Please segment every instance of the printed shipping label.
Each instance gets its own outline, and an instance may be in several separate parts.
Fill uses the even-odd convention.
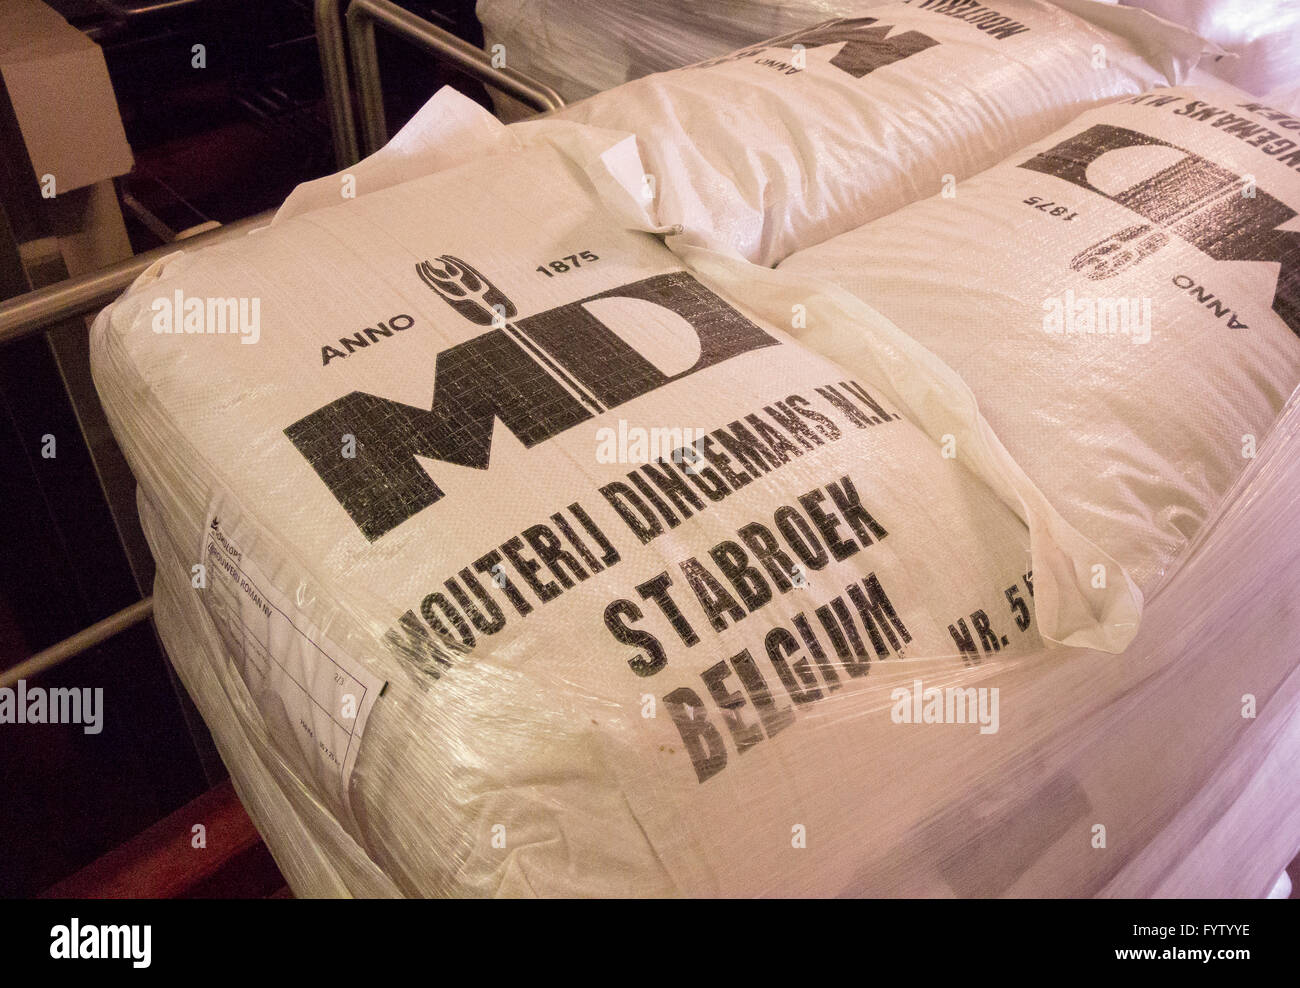
[[[348,787],[370,711],[386,685],[317,628],[292,599],[279,592],[241,545],[255,543],[251,537],[242,540],[237,516],[228,497],[210,511],[206,522],[202,556],[209,585],[204,599],[246,685],[283,755],[306,777],[316,779],[325,795],[336,796],[344,809],[348,809]]]

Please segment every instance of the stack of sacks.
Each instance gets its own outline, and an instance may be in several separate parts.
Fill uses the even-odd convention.
[[[496,57],[504,57],[505,64],[549,86],[571,103],[634,79],[721,55],[752,43],[802,29],[834,17],[856,14],[891,0],[713,0],[706,4],[690,0],[660,0],[652,5],[639,0],[608,0],[596,6],[584,0],[477,0],[476,13],[484,32],[484,50]],[[493,92],[494,103],[503,120],[532,113],[511,98]]]
[[[1179,552],[1212,516],[1222,497],[1254,455],[1300,377],[1300,118],[1229,88],[1161,90],[1085,113],[1073,124],[956,188],[953,198],[937,196],[787,259],[780,271],[845,287],[951,366],[972,387],[982,411],[1012,455],[1070,521],[1123,565],[1147,594],[1161,584]]]
[[[1083,0],[1054,4],[1036,0],[1010,0],[989,6],[952,0],[919,0],[876,7],[868,3],[869,14],[833,21],[700,65],[650,76],[596,96],[551,117],[518,125],[521,134],[548,134],[559,119],[635,134],[647,174],[637,191],[653,200],[659,227],[682,233],[674,242],[735,252],[764,266],[935,192],[992,165],[1098,103],[1180,81],[1205,48],[1201,38],[1142,11]]]
[[[851,369],[883,372],[924,419],[925,389],[908,378],[929,356],[962,373],[999,437],[1065,517],[1120,560],[1152,598],[1137,636],[1120,656],[1071,651],[1037,657],[981,682],[1002,692],[1003,730],[991,743],[964,750],[926,731],[908,757],[945,764],[954,779],[949,801],[898,833],[889,821],[878,835],[891,851],[872,857],[845,891],[969,895],[1264,895],[1293,852],[1300,806],[1292,769],[1300,695],[1300,630],[1292,599],[1300,571],[1300,489],[1297,314],[1298,107],[1293,97],[1269,107],[1234,89],[1160,91],[1087,113],[1071,126],[956,189],[799,254],[770,271],[697,247],[680,251],[693,270],[773,319],[801,313],[800,341]],[[942,430],[942,413],[926,419],[932,432]],[[909,777],[908,789],[917,799],[925,784]]]
[[[583,174],[554,148],[503,150],[328,207],[300,195],[293,214],[242,241],[160,260],[93,325],[94,376],[112,425],[137,477],[148,537],[158,559],[158,627],[282,866],[304,893],[506,894],[835,893],[876,848],[865,836],[891,813],[899,830],[914,808],[905,789],[864,817],[864,800],[880,790],[873,738],[903,739],[891,716],[890,685],[923,676],[937,687],[1012,666],[1051,639],[1106,645],[1133,632],[1137,608],[1122,582],[1099,593],[1086,578],[1097,551],[1050,510],[941,372],[918,368],[929,405],[915,420],[892,381],[847,373],[745,308],[743,284],[726,297],[689,273],[661,243],[606,214]],[[946,729],[972,743],[997,727],[987,701]],[[952,459],[921,422],[941,417],[968,455]]]

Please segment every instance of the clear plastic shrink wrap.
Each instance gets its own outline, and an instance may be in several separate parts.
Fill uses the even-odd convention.
[[[142,520],[159,564],[155,593],[159,634],[215,737],[241,796],[298,895],[577,894],[1262,895],[1296,849],[1300,626],[1292,598],[1300,577],[1300,407],[1293,401],[1183,548],[1140,617],[1142,594],[1116,561],[1126,538],[1101,528],[1091,542],[1067,522],[1080,506],[1012,457],[974,404],[984,388],[818,272],[760,268],[679,242],[676,258],[639,229],[660,227],[654,204],[625,194],[646,171],[633,140],[572,125],[503,131],[445,90],[400,143],[410,152],[367,163],[360,198],[329,207],[331,179],[303,193],[273,226],[240,243],[162,260],[94,324],[93,368],[110,420],[139,480]],[[207,331],[209,306],[185,333],[189,300],[231,299],[257,313],[257,340]]]
[[[93,325],[93,368],[107,412],[137,477],[147,534],[158,559],[158,623],[169,653],[217,738],[241,792],[294,887],[305,894],[737,894],[837,892],[880,846],[862,839],[864,801],[911,805],[908,788],[883,786],[872,736],[909,731],[891,718],[893,687],[947,687],[1038,654],[1044,638],[1118,647],[1136,628],[1136,597],[1119,572],[1104,591],[1088,583],[1098,551],[1060,520],[974,415],[965,389],[940,365],[918,366],[904,385],[846,372],[747,311],[743,288],[723,298],[657,241],[606,210],[575,160],[600,173],[635,143],[597,132],[572,133],[564,154],[546,146],[499,152],[328,207],[299,212],[239,242],[160,260]],[[997,704],[972,692],[949,729],[972,746],[997,731]],[[967,455],[948,458],[927,420],[942,420]],[[909,388],[926,394],[924,414],[911,416]]]
[[[1083,109],[1111,99],[1178,82],[1197,63],[1206,44],[1188,31],[1141,11],[1082,0],[1060,5],[1034,0],[1010,0],[992,6],[920,0],[870,8],[865,16],[839,19],[708,62],[643,78],[585,100],[544,119],[519,123],[520,132],[545,132],[559,119],[635,134],[647,175],[638,178],[637,193],[653,198],[658,221],[664,228],[681,227],[680,242],[733,251],[765,266],[964,179],[1068,122]]]
[[[1300,5],[1291,0],[1122,0],[1126,5],[1144,9],[1169,20],[1184,25],[1228,52],[1228,56],[1207,61],[1206,68],[1220,78],[1258,96],[1267,96],[1277,90],[1293,86],[1300,77]]]
[[[892,0],[672,0],[651,4],[635,0],[606,0],[597,6],[585,0],[478,0],[477,13],[484,30],[485,50],[506,57],[507,64],[551,86],[570,103],[643,76],[692,64],[835,18],[859,16]],[[1291,0],[1124,0],[1125,6],[1143,9],[1185,27],[1223,48],[1226,54],[1205,60],[1205,68],[1215,76],[1261,96],[1300,78],[1300,7]],[[496,92],[493,96],[504,119],[517,119],[533,111]],[[979,6],[975,0],[963,0],[968,9]]]
[[[1120,658],[1140,686],[1112,694],[1105,684],[1110,659],[1093,664],[1096,711],[1082,723],[1070,721],[1085,687],[1062,680],[1074,656],[1003,702],[1048,708],[1059,722],[1054,743],[1036,748],[1031,761],[1057,765],[1050,803],[1071,802],[1103,827],[1126,815],[1142,820],[1152,837],[1100,868],[1047,855],[998,891],[1123,895],[1262,895],[1300,848],[1300,778],[1293,765],[1300,743],[1300,617],[1294,600],[1300,577],[1300,236],[1300,92],[1276,93],[1269,104],[1227,88],[1162,90],[1101,108],[955,189],[791,257],[746,296],[761,311],[783,312],[792,296],[804,300],[811,330],[799,338],[827,356],[853,352],[882,326],[932,350],[968,381],[999,438],[1064,516],[1124,564],[1148,597],[1141,632]],[[984,831],[960,795],[921,841],[958,858],[1001,859],[980,845]],[[964,862],[959,867],[986,893],[997,866]],[[905,865],[881,883],[895,889],[915,886]],[[690,249],[698,266],[725,268],[733,263]],[[989,786],[993,805],[1008,797]]]
[[[824,280],[849,290],[951,366],[969,384],[998,437],[1062,514],[1125,567],[1146,594],[1159,585],[1177,554],[1204,525],[1250,461],[1300,376],[1300,118],[1227,87],[1159,90],[1087,112],[1074,123],[955,188],[952,197],[936,196],[789,258],[780,271]]]
[[[652,73],[673,69],[731,52],[758,41],[779,36],[834,18],[858,13],[891,0],[785,0],[661,0],[651,4],[640,0],[607,0],[596,6],[586,0],[478,0],[475,11],[484,31],[484,50],[505,58],[506,64],[548,85],[570,103]],[[494,91],[493,99],[506,120],[527,109]]]
[[[754,879],[751,892],[864,895],[1262,896],[1300,849],[1300,798],[1294,766],[1300,754],[1300,677],[1293,666],[1300,647],[1293,592],[1300,578],[1300,467],[1300,403],[1293,402],[1179,575],[1149,602],[1138,637],[1121,656],[1074,649],[1039,653],[989,674],[976,685],[999,690],[1000,730],[973,738],[964,727],[894,724],[881,709],[858,725],[870,777],[851,785],[828,847],[810,843],[801,853],[840,854],[849,845],[858,862],[837,880],[780,886]],[[231,712],[222,682],[224,648],[179,559],[163,554],[155,594],[160,632],[189,689],[208,719],[240,794],[297,895],[400,895],[394,884],[299,780],[273,772],[264,733],[245,729]],[[737,814],[721,837],[753,824]],[[147,530],[154,530],[147,504],[142,502]],[[1242,717],[1247,694],[1255,717]]]

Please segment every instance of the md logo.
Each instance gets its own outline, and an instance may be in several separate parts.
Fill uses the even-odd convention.
[[[779,344],[776,340],[683,271],[655,276],[517,320],[517,306],[471,265],[448,254],[422,263],[415,268],[422,281],[470,323],[493,328],[437,354],[433,370],[434,392],[431,409],[420,408],[361,391],[348,393],[283,430],[370,542],[443,498],[443,492],[415,456],[483,470],[489,466],[493,430],[498,419],[528,449],[612,409],[744,353]],[[682,332],[657,332],[653,359],[633,348],[625,339],[644,336],[644,325],[675,326]],[[340,456],[341,438],[354,436],[356,456]]]

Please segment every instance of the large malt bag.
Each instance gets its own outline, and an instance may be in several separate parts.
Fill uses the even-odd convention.
[[[1159,586],[1251,460],[1300,376],[1300,117],[1229,88],[1161,90],[1090,111],[1065,128],[957,187],[952,197],[936,196],[787,259],[779,271],[844,287],[952,367],[970,386],[999,439],[1063,515],[1126,568],[1146,594]]]
[[[1300,461],[1291,452],[1300,430],[1300,404],[1295,399],[1176,578],[1150,602],[1138,636],[1120,656],[1081,649],[1044,651],[985,669],[978,685],[1000,691],[1000,730],[974,736],[963,726],[894,723],[878,715],[859,739],[872,754],[856,787],[857,813],[838,819],[832,853],[851,846],[839,882],[808,886],[808,892],[871,895],[1152,896],[1261,897],[1299,850],[1300,790],[1293,770],[1300,740],[1300,623],[1289,619],[1293,589],[1300,581],[1300,540],[1277,537],[1300,526]],[[142,497],[141,515],[160,562],[154,595],[159,631],[190,693],[207,714],[239,794],[297,895],[395,895],[400,891],[302,785],[282,784],[268,771],[263,738],[234,728],[218,678],[224,646],[186,571],[155,532],[156,513]],[[821,851],[821,833],[813,830],[802,853]]]
[[[860,838],[865,801],[884,797],[870,739],[896,736],[889,690],[920,675],[942,687],[1011,668],[1052,640],[1117,648],[1137,630],[1136,597],[1121,579],[1100,593],[1087,582],[1097,550],[1061,521],[996,443],[946,369],[916,368],[930,405],[915,416],[893,381],[849,374],[691,274],[654,236],[630,230],[604,207],[569,149],[500,150],[479,160],[291,216],[238,242],[160,260],[93,327],[93,372],[109,418],[138,480],[145,527],[157,559],[160,632],[279,861],[304,894],[832,894],[870,853]],[[925,422],[941,412],[970,455],[949,459]],[[899,827],[912,800],[906,788],[887,797]],[[988,724],[966,719],[945,728],[979,740]],[[818,839],[790,855],[799,828]],[[587,134],[604,162],[618,150]]]
[[[868,8],[866,15],[836,19],[699,65],[651,75],[595,96],[545,119],[518,124],[522,134],[546,133],[557,118],[636,135],[647,175],[638,177],[634,191],[650,200],[659,226],[679,233],[678,242],[728,250],[764,266],[923,197],[993,164],[1097,103],[1180,81],[1202,52],[1201,39],[1145,12],[1082,0],[1057,5],[1037,0],[1011,0],[997,4],[918,0]]]

